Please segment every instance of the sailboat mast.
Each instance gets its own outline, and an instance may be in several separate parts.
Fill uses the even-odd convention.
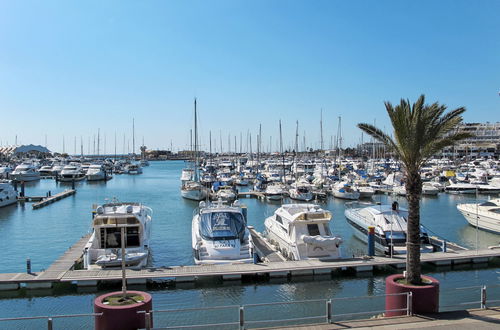
[[[135,120],[133,117],[133,145],[132,154],[135,160]]]
[[[195,97],[194,104],[194,143],[195,163],[195,181],[198,181],[198,147],[197,142],[198,138],[197,133],[197,101]]]
[[[323,149],[323,131],[322,114],[322,110],[321,108],[320,117],[320,150],[322,153]]]

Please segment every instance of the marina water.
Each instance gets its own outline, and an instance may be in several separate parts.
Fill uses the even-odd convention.
[[[180,173],[185,164],[181,161],[152,162],[141,175],[117,175],[108,182],[76,182],[76,194],[42,209],[33,211],[30,203],[14,205],[0,209],[0,248],[3,252],[0,273],[26,272],[26,258],[31,258],[32,271],[44,270],[90,229],[92,205],[116,199],[125,202],[141,202],[153,209],[152,250],[152,267],[164,267],[193,264],[191,245],[191,218],[197,203],[183,199],[180,195]],[[298,277],[288,280],[254,282],[223,282],[206,281],[147,290],[154,296],[154,310],[277,302],[345,297],[382,295],[385,290],[384,280],[388,272],[377,272],[368,276],[358,276],[346,274],[322,277]],[[21,290],[10,292],[0,292],[0,318],[23,316],[92,313],[93,300],[97,295],[114,288],[78,288],[64,283],[49,290]],[[456,204],[475,200],[475,196],[452,195],[441,193],[436,197],[423,197],[421,204],[421,221],[433,234],[471,249],[481,248],[499,244],[500,236],[475,229],[469,225],[456,208]],[[441,280],[442,293],[441,306],[457,304],[463,301],[479,301],[478,290],[445,291],[456,288],[498,283],[500,272],[495,266],[475,268],[469,265],[459,269],[424,268],[424,272]],[[366,245],[354,238],[352,229],[344,218],[345,201],[330,198],[320,205],[333,213],[331,231],[344,239],[343,250],[345,256],[366,254]],[[316,303],[256,307],[249,311],[248,319],[261,319],[297,317],[324,313],[324,305]],[[237,320],[237,313],[213,312],[158,314],[154,316],[159,326],[191,323],[231,322]],[[254,226],[261,233],[264,229],[264,219],[272,214],[281,204],[246,198],[241,200],[248,208],[248,224]],[[334,305],[334,314],[383,308],[383,296],[372,299],[357,299],[348,304]],[[26,196],[44,196],[49,190],[53,194],[71,187],[71,184],[56,183],[53,179],[26,184]],[[93,320],[90,316],[68,319],[58,319],[53,323],[56,329],[86,329],[92,326]],[[45,320],[2,322],[0,328],[29,329],[45,326]],[[396,200],[404,207],[405,198],[377,195],[372,199],[384,203]],[[496,290],[496,299],[500,299],[500,290]]]

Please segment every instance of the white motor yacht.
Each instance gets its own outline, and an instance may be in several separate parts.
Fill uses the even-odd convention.
[[[246,220],[246,216],[242,208],[236,200],[231,206],[220,201],[213,203],[200,202],[200,206],[194,212],[192,222],[192,246],[195,264],[247,263],[253,262],[253,243],[251,235],[247,227]]]
[[[361,181],[357,180],[353,185],[353,190],[357,190],[360,194],[359,198],[371,198],[375,193],[375,189],[368,184],[369,183],[365,181]]]
[[[32,163],[22,163],[16,167],[14,171],[10,173],[9,178],[13,179],[12,180],[20,182],[23,181],[27,182],[28,181],[33,181],[40,180],[40,174],[36,168]]]
[[[50,165],[44,165],[46,166],[42,166],[39,170],[40,175],[43,176],[51,176],[52,174],[52,166]]]
[[[142,169],[139,164],[134,163],[130,163],[132,164],[128,164],[125,168],[125,172],[128,174],[133,175],[141,174],[143,173]]]
[[[236,193],[231,186],[225,185],[217,186],[219,185],[215,184],[213,185],[215,196],[214,200],[221,200],[229,203],[234,201],[238,198]]]
[[[151,217],[152,211],[150,208],[138,203],[109,203],[97,207],[93,215],[92,225],[93,231],[91,236],[84,248],[83,261],[85,269],[96,269],[112,267],[120,267],[122,262],[121,243],[121,231],[123,227],[125,231],[125,263],[127,267],[134,268],[141,268],[146,266],[150,248]]]
[[[440,191],[438,187],[432,183],[430,182],[423,182],[422,187],[422,195],[432,196],[436,196],[439,192]]]
[[[207,190],[203,185],[198,182],[194,181],[187,181],[182,184],[181,189],[181,196],[184,198],[192,200],[199,201],[204,200],[207,196]]]
[[[272,183],[268,184],[264,193],[267,199],[270,200],[279,200],[283,199],[284,195],[286,194],[286,190],[284,185],[280,183]]]
[[[87,172],[86,176],[88,181],[101,181],[110,179],[110,178],[105,169],[103,165],[99,164],[91,164],[88,169]]]
[[[4,165],[0,165],[0,179],[8,179],[10,174],[13,171],[11,167],[9,166]]]
[[[356,200],[360,198],[360,194],[358,190],[353,189],[351,185],[349,183],[345,182],[339,182],[339,183],[335,185],[332,189],[332,193],[334,197],[341,199],[354,200]]]
[[[81,166],[77,163],[72,163],[65,166],[64,167],[56,179],[62,182],[80,181],[84,179],[85,179],[85,175],[81,170]]]
[[[311,190],[308,186],[304,185],[293,185],[289,190],[289,195],[291,199],[302,201],[311,201],[314,197],[312,192]]]
[[[373,205],[361,207],[352,207],[357,204],[348,203],[348,207],[344,213],[349,224],[353,227],[355,236],[366,243],[368,239],[368,227],[373,226],[375,229],[375,249],[386,254],[391,254],[391,247],[393,245],[392,254],[406,254],[407,223],[408,211],[399,207],[397,201],[390,205]],[[432,247],[427,232],[423,226],[420,227],[421,234],[422,252],[432,252]]]
[[[452,194],[475,194],[477,189],[476,190],[476,185],[468,183],[462,182],[460,182],[456,183],[450,180],[451,184],[445,187],[445,191]]]
[[[340,237],[332,235],[329,225],[333,215],[328,211],[321,209],[318,205],[312,204],[286,204],[278,208],[273,215],[265,220],[265,226],[267,234],[267,238],[271,244],[275,245],[284,257],[290,260],[325,259],[336,259],[341,258],[341,254],[340,245],[343,241]]]
[[[457,208],[471,225],[478,228],[495,233],[500,234],[500,198],[492,199],[485,202],[479,203],[470,203],[458,204]]]
[[[13,204],[17,202],[17,193],[9,180],[0,180],[0,207],[2,207]]]

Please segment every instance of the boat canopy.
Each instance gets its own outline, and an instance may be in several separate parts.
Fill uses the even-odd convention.
[[[245,223],[242,214],[235,212],[222,211],[220,212],[210,212],[201,214],[200,233],[203,238],[209,240],[220,240],[241,239],[245,231]]]
[[[93,221],[93,226],[114,225],[136,225],[140,224],[140,222],[135,216],[127,215],[113,215],[111,216],[100,216],[96,217]]]

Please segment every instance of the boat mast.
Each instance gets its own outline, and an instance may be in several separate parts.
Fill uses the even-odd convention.
[[[197,133],[197,101],[195,97],[194,102],[194,143],[195,163],[195,170],[194,175],[195,175],[194,179],[197,183],[198,179],[198,153],[197,138],[198,140]]]
[[[279,120],[279,124],[280,142],[280,152],[282,156],[282,161],[283,175],[282,182],[285,183],[285,174],[286,176],[285,169],[285,159],[283,151],[282,134],[281,120]]]
[[[133,147],[132,152],[133,158],[135,161],[135,120],[133,117]]]

